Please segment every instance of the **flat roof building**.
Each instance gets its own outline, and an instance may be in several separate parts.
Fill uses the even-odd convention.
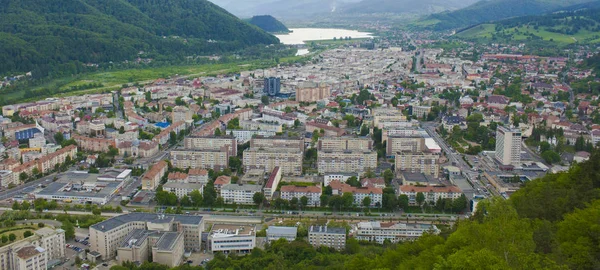
[[[215,252],[222,252],[226,253],[233,252],[250,252],[256,245],[256,236],[255,227],[252,225],[244,225],[222,224],[214,224],[208,236],[208,243],[210,251]]]
[[[311,226],[309,230],[308,235],[309,242],[312,246],[316,247],[323,246],[334,248],[340,250],[345,248],[346,240],[346,229],[339,227],[317,226]]]
[[[297,232],[298,228],[296,227],[273,226],[272,226],[269,226],[266,231],[267,235],[267,241],[271,242],[276,241],[280,239],[284,239],[290,242],[295,240],[297,236]]]

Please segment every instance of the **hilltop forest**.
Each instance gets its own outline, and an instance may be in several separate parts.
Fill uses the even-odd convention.
[[[181,60],[188,56],[203,55],[234,51],[262,44],[279,44],[277,38],[246,22],[242,21],[221,8],[205,0],[57,0],[53,1],[37,0],[2,1],[0,5],[0,74],[7,75],[32,71],[34,78],[65,76],[83,72],[87,67],[103,63],[129,61],[139,58],[159,60]]]

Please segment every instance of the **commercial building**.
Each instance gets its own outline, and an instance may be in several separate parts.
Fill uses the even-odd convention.
[[[401,241],[409,241],[414,240],[427,232],[437,234],[441,231],[434,225],[428,224],[421,224],[413,223],[409,224],[401,223],[392,223],[394,222],[385,223],[377,221],[372,221],[370,222],[359,222],[355,228],[354,237],[360,241],[364,241],[375,242],[379,244],[383,244],[385,240],[389,240],[392,243],[397,243]]]
[[[33,235],[23,239],[8,243],[0,247],[0,269],[13,270],[19,270],[23,269],[28,270],[44,270],[54,265],[64,259],[65,255],[65,231],[61,229],[54,229],[46,227],[34,232]]]
[[[442,183],[437,179],[436,179],[432,176],[427,174],[421,173],[401,172],[403,173],[398,174],[398,179],[402,185],[427,186],[434,186],[439,185]]]
[[[305,82],[296,87],[296,101],[301,102],[314,102],[331,97],[331,87],[325,83],[319,83],[319,84],[312,82]]]
[[[177,149],[170,152],[172,165],[175,167],[184,169],[188,168],[193,169],[212,169],[217,171],[223,169],[228,168],[229,156],[228,151],[212,150],[197,150],[181,149]]]
[[[496,134],[496,141],[495,156],[497,160],[501,165],[508,166],[520,166],[521,160],[521,144],[522,138],[521,131],[517,129],[509,129],[502,126],[498,126]]]
[[[146,172],[142,178],[142,189],[145,190],[155,190],[158,186],[160,183],[161,178],[164,176],[167,171],[168,167],[168,164],[164,161],[162,160],[155,164]]]
[[[356,173],[364,173],[369,169],[373,169],[377,167],[377,152],[373,151],[351,150],[344,151],[318,151],[318,170],[319,174],[343,172]]]
[[[279,94],[281,89],[281,79],[277,77],[270,77],[264,79],[264,84],[263,93],[269,96],[275,96]]]
[[[149,213],[128,213],[111,218],[91,226],[89,230],[90,234],[90,250],[98,252],[104,260],[112,259],[117,255],[117,251],[131,232],[137,229],[142,230],[164,232],[177,232],[183,234],[184,244],[184,249],[190,251],[199,251],[201,246],[201,235],[204,229],[204,221],[202,216],[178,215],[169,215]]]
[[[168,192],[172,192],[173,193],[180,199],[187,195],[196,190],[200,191],[201,194],[203,191],[204,184],[190,183],[168,182],[163,185],[163,190]]]
[[[302,175],[302,170],[303,152],[297,149],[291,148],[251,148],[243,152],[243,164],[246,171],[256,169],[260,169],[266,171],[273,171],[275,167],[279,167],[283,175]]]
[[[184,139],[184,149],[203,150],[222,151],[226,151],[229,156],[237,156],[237,140],[233,137],[227,137],[205,136],[189,136]]]
[[[373,149],[373,140],[369,138],[365,137],[323,137],[319,139],[317,147],[318,150],[327,151],[334,151],[357,150],[367,151]]]
[[[284,239],[288,241],[289,242],[291,242],[295,240],[297,236],[297,227],[293,227],[273,226],[269,226],[266,231],[267,236],[267,241],[272,242],[276,241],[280,239]]]
[[[345,248],[346,240],[346,229],[344,228],[333,227],[323,226],[311,226],[309,230],[308,235],[309,242],[312,246],[317,247],[324,246],[334,248],[338,250],[341,250]]]
[[[300,186],[286,185],[281,187],[280,194],[281,192],[281,198],[285,200],[290,200],[296,197],[299,201],[303,197],[307,197],[308,201],[307,205],[312,207],[312,206],[316,207],[320,206],[320,197],[322,193],[321,187],[315,186]]]
[[[397,188],[396,192],[398,196],[403,195],[407,195],[409,199],[409,205],[418,205],[416,198],[418,193],[422,193],[425,197],[425,202],[432,203],[436,203],[438,199],[457,199],[461,197],[462,191],[458,187],[454,186],[422,186],[402,185]]]
[[[220,194],[223,199],[226,203],[247,204],[254,204],[253,198],[254,194],[258,192],[262,192],[262,185],[242,184],[226,184],[221,187]]]
[[[226,253],[235,252],[250,252],[256,245],[256,236],[255,227],[251,225],[242,225],[220,224],[214,224],[208,236],[208,246],[210,251],[215,252],[222,252]]]
[[[418,152],[405,151],[401,152],[397,152],[395,159],[395,169],[397,174],[405,172],[417,173],[421,173],[433,176],[433,177],[438,178],[439,176],[439,164],[438,160],[439,156],[435,154],[423,152]]]

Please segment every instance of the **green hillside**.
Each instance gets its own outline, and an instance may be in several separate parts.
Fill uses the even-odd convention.
[[[488,1],[484,0],[459,10],[439,13],[430,15],[415,24],[418,26],[434,30],[439,30],[458,29],[486,22],[490,22],[514,17],[543,14],[564,7],[592,1],[590,0],[490,0]]]
[[[205,0],[52,0],[11,0],[0,3],[0,74],[33,71],[34,77],[69,75],[81,72],[87,63],[101,64],[136,59],[137,57],[159,59],[182,59],[186,56],[218,53],[237,50],[254,45],[279,43],[278,39],[254,26],[240,20],[223,9]]]
[[[265,31],[272,33],[289,33],[290,31],[284,24],[275,18],[269,15],[263,15],[259,16],[254,16],[250,19],[248,21],[249,23],[254,25],[260,28]]]
[[[566,45],[575,43],[584,44],[591,44],[600,43],[600,2],[594,2],[583,7],[579,5],[575,7],[566,9],[560,12],[539,16],[529,16],[521,17],[499,21],[492,24],[482,24],[464,30],[456,34],[457,37],[470,40],[481,40],[502,42],[519,41],[532,41],[551,42],[560,45]]]

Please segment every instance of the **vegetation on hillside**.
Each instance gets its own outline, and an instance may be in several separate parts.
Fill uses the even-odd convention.
[[[589,0],[493,0],[488,1],[480,1],[468,7],[458,10],[433,14],[424,19],[420,26],[426,28],[434,30],[439,30],[458,29],[482,23],[500,20],[513,17],[542,14],[564,7],[582,3],[589,2]],[[422,23],[426,21],[431,23]]]
[[[233,51],[260,44],[274,44],[279,43],[277,38],[241,20],[215,5],[205,0],[182,0],[178,1],[158,0],[69,0],[53,1],[31,0],[16,0],[0,4],[0,74],[22,73],[32,71],[33,78],[68,76],[95,69],[100,65],[115,62],[132,61],[138,58],[144,59],[181,61],[188,56],[205,55]]]
[[[249,23],[254,25],[260,28],[265,31],[273,33],[289,33],[290,31],[284,24],[275,18],[269,15],[262,15],[260,16],[255,16],[248,20]]]

